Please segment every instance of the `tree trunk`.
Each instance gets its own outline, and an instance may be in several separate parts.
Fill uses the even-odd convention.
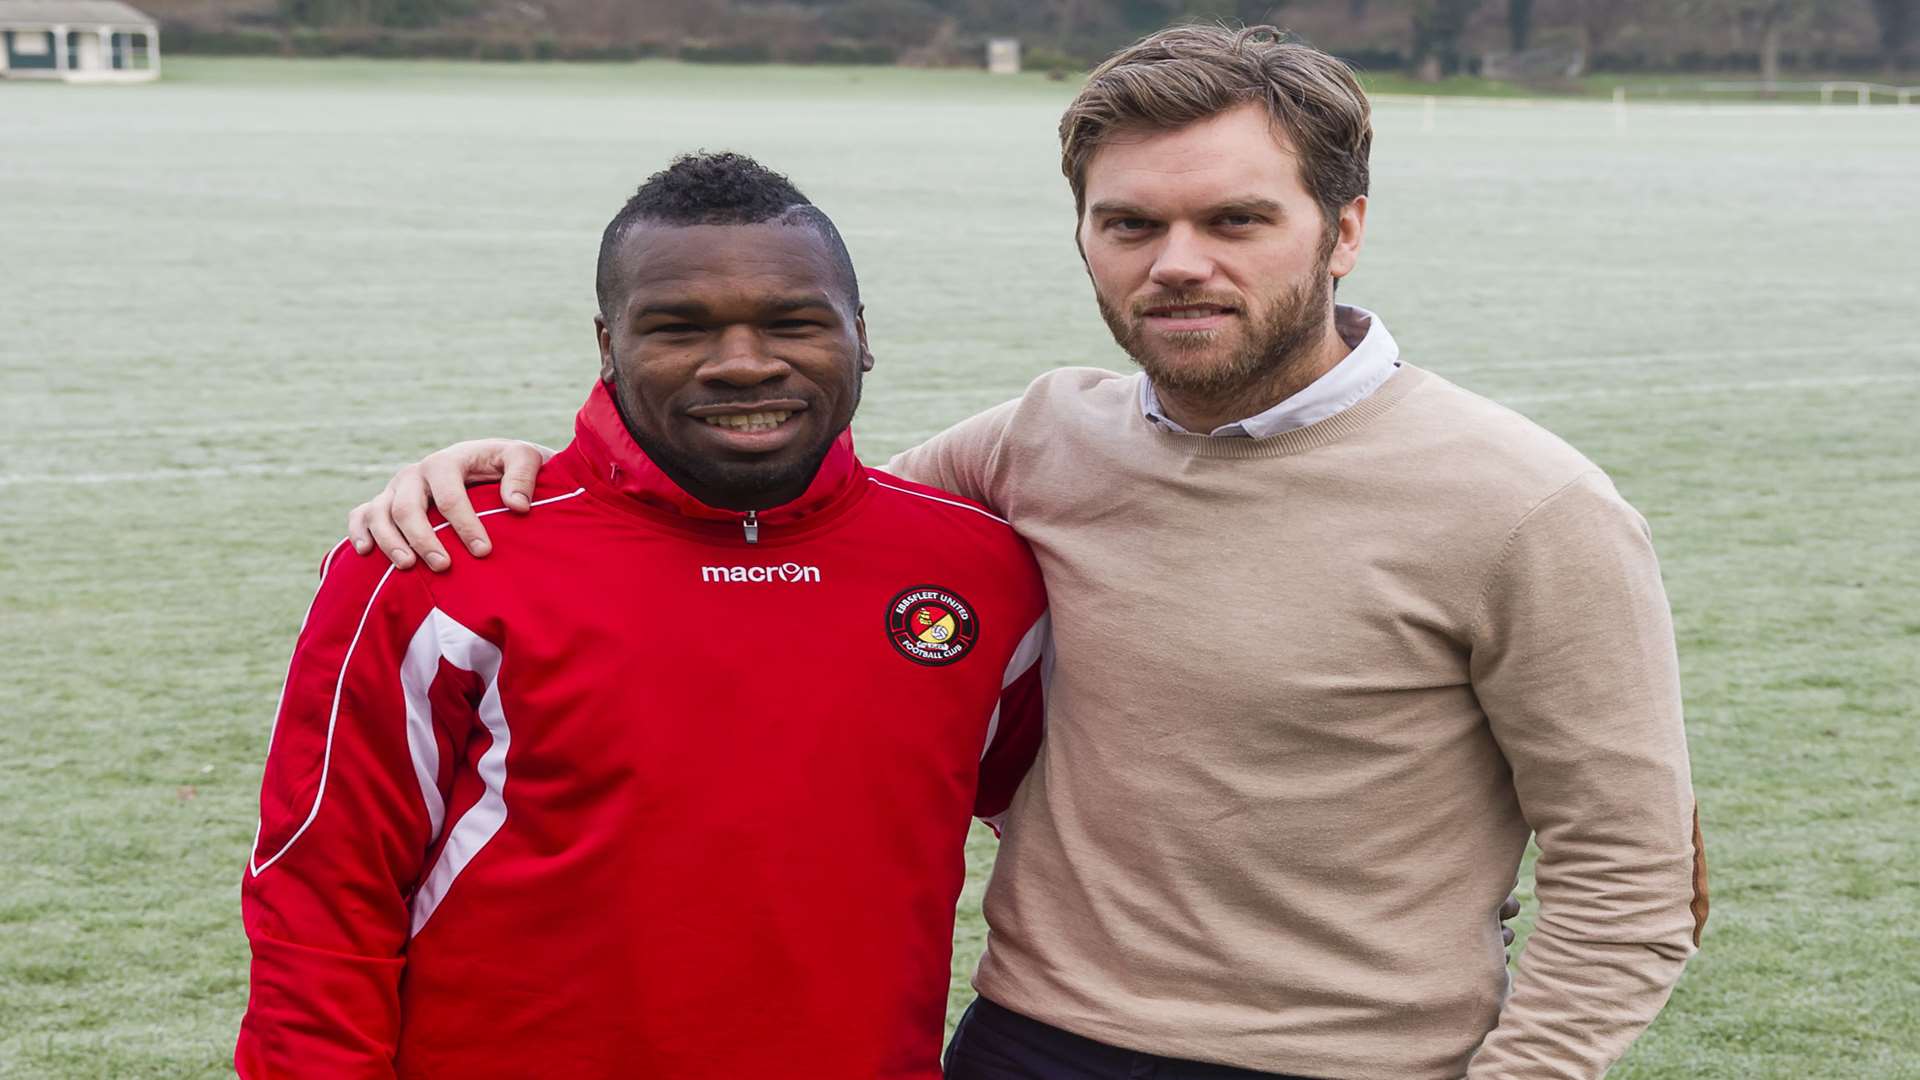
[[[1576,79],[1588,73],[1591,68],[1595,46],[1595,40],[1592,28],[1583,21],[1579,27],[1580,44],[1568,73],[1569,79]]]
[[[1411,7],[1412,52],[1418,75],[1423,81],[1436,82],[1444,75],[1462,69],[1461,45],[1466,26],[1481,0],[1415,0]]]
[[[1764,95],[1771,98],[1777,95],[1776,85],[1780,75],[1780,54],[1783,35],[1783,27],[1778,19],[1768,21],[1762,32],[1760,50],[1760,68],[1761,80],[1765,84]]]
[[[1511,50],[1516,53],[1524,51],[1529,47],[1533,17],[1534,0],[1509,0],[1508,9],[1508,23]]]
[[[1917,14],[1920,14],[1920,0],[1873,0],[1873,6],[1879,24],[1881,48],[1886,69],[1890,74],[1895,71],[1914,28]]]

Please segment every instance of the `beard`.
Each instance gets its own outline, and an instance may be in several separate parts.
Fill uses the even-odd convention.
[[[634,421],[640,412],[629,399],[628,382],[623,375],[613,381],[614,404],[630,436],[650,460],[677,485],[703,502],[723,509],[768,508],[799,497],[810,484],[846,425],[825,433],[814,444],[772,461],[729,461],[698,453],[653,433]],[[855,371],[848,422],[860,403],[863,386],[862,373]]]
[[[1098,309],[1118,345],[1144,370],[1157,390],[1208,401],[1232,399],[1273,383],[1286,381],[1289,373],[1312,361],[1315,345],[1321,340],[1332,301],[1333,280],[1330,274],[1331,245],[1326,246],[1310,279],[1282,287],[1256,316],[1243,298],[1183,292],[1154,294],[1134,303],[1124,313],[1095,288]],[[1149,336],[1143,322],[1147,308],[1209,303],[1237,309],[1247,321],[1238,343],[1224,340],[1228,330]]]
[[[722,461],[686,452],[677,446],[652,437],[630,424],[628,430],[645,455],[681,488],[710,505],[725,509],[741,509],[776,498],[782,503],[798,497],[812,481],[838,434],[815,446],[806,448],[801,456],[784,462],[752,462]]]

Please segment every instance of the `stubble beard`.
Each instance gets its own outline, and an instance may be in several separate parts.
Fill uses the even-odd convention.
[[[1275,296],[1257,323],[1250,322],[1240,345],[1211,363],[1202,358],[1224,349],[1220,336],[1231,331],[1206,331],[1149,338],[1142,308],[1209,302],[1202,294],[1162,294],[1122,312],[1095,288],[1097,305],[1117,344],[1145,371],[1157,391],[1204,402],[1232,401],[1256,395],[1264,388],[1286,384],[1293,375],[1312,364],[1331,309],[1330,247],[1321,256],[1310,280],[1293,283]]]
[[[678,445],[656,438],[633,420],[639,411],[629,399],[628,383],[616,360],[613,393],[616,408],[628,432],[643,453],[677,485],[711,505],[737,504],[734,508],[764,502],[774,506],[798,497],[812,482],[824,460],[839,437],[840,431],[831,432],[796,458],[785,463],[720,460],[685,451]],[[864,380],[856,373],[853,391],[853,412],[857,412]]]

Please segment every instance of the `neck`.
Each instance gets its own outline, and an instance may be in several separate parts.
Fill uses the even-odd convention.
[[[1331,370],[1352,351],[1339,333],[1331,310],[1319,335],[1304,349],[1243,385],[1224,389],[1216,393],[1154,385],[1154,391],[1166,416],[1188,431],[1203,434],[1261,413],[1298,393]]]

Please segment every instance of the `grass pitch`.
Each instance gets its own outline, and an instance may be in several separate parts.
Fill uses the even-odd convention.
[[[1053,128],[1070,86],[938,71],[246,61],[169,61],[166,81],[146,87],[0,86],[0,822],[0,1077],[179,1077],[223,1072],[246,989],[236,898],[274,699],[318,557],[389,467],[460,436],[503,432],[560,444],[593,374],[591,272],[598,230],[634,186],[676,151],[743,149],[788,172],[842,224],[862,273],[878,365],[856,432],[872,461],[1014,393],[1054,364],[1125,366],[1100,325],[1070,240],[1072,204],[1057,168]],[[1920,559],[1915,558],[1920,350],[1908,324],[1918,310],[1920,110],[1646,108],[1625,115],[1589,103],[1385,102],[1380,104],[1369,246],[1341,298],[1380,311],[1410,358],[1532,415],[1604,464],[1654,525],[1678,620],[1692,747],[1716,889],[1706,943],[1664,1015],[1613,1075],[1626,1078],[1920,1077],[1920,831]],[[977,904],[992,841],[977,836],[955,963],[956,1007],[982,935]]]

